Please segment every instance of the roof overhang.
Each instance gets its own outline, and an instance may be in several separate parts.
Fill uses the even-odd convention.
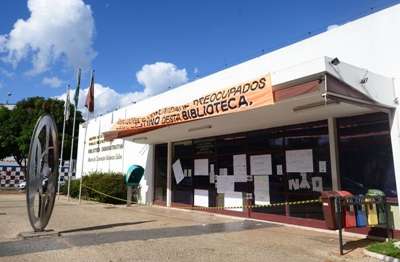
[[[153,144],[185,140],[204,137],[215,136],[280,126],[320,120],[332,117],[341,117],[390,110],[395,107],[393,80],[341,62],[335,65],[331,63],[331,58],[324,57],[286,69],[271,73],[273,94],[275,103],[272,105],[258,108],[247,111],[234,113],[158,128],[150,128],[141,134],[129,135],[129,131],[114,132],[112,138],[122,138],[139,143]]]

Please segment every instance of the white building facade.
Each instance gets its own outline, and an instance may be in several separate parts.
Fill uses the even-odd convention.
[[[97,171],[104,172],[125,172],[133,164],[145,167],[145,174],[141,182],[141,202],[149,204],[153,203],[171,206],[204,206],[208,207],[281,202],[316,198],[322,190],[346,190],[358,195],[371,188],[383,190],[392,203],[392,223],[399,230],[398,222],[400,215],[398,209],[400,186],[400,114],[398,101],[400,92],[400,5],[396,5],[302,41],[261,56],[104,115],[91,119],[87,125],[80,125],[77,164],[77,176]],[[105,141],[102,133],[111,131],[118,120],[146,116],[163,108],[187,104],[207,94],[257,79],[266,75],[270,76],[274,103],[268,106],[150,129],[145,132],[116,132],[113,141]],[[319,207],[312,207],[310,212],[289,207],[273,210],[229,210],[229,214],[321,227]],[[239,167],[239,159],[243,154],[247,180],[235,179],[232,193],[218,187],[219,176],[231,176]],[[256,165],[258,159],[262,162],[257,165],[268,169],[265,180],[252,176],[252,165]],[[171,169],[178,159],[185,177],[181,181]],[[206,178],[199,178],[200,165],[207,166]],[[306,163],[310,158],[311,168],[295,162],[294,156]]]

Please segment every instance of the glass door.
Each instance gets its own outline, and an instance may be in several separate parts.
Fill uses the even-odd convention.
[[[166,204],[167,174],[167,144],[157,144],[159,145],[155,145],[155,151],[154,184],[154,203],[157,204],[164,205]]]

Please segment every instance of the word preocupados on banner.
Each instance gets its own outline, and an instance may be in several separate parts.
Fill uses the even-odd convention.
[[[143,133],[154,129],[176,124],[232,113],[244,111],[264,106],[274,104],[270,73],[257,79],[209,94],[193,100],[192,102],[182,105],[163,108],[156,111],[146,116],[140,117],[135,117],[124,119],[119,119],[113,127],[111,131],[104,133],[105,140],[110,140],[127,136]]]

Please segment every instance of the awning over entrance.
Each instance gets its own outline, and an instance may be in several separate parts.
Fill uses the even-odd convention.
[[[118,138],[122,138],[141,143],[152,144],[169,142],[248,131],[325,119],[332,117],[341,117],[380,111],[389,111],[393,106],[393,88],[389,79],[343,63],[334,66],[327,60],[323,69],[318,70],[313,74],[308,75],[269,87],[271,92],[260,91],[256,94],[249,92],[250,94],[245,102],[260,101],[255,107],[249,106],[248,110],[234,110],[229,113],[217,114],[191,121],[173,122],[169,125],[150,125],[140,130],[133,128],[124,128],[120,125],[119,129],[104,133],[105,139],[110,140]],[[269,75],[237,85],[242,87],[249,82],[251,86],[256,81],[260,81],[264,77],[267,88]],[[239,96],[233,105],[239,106]]]
[[[274,101],[270,73],[257,78],[210,93],[197,98],[188,103],[161,108],[145,116],[120,119],[113,127],[113,131],[105,133],[105,139],[109,140],[115,137],[122,137],[144,133],[152,130],[174,125],[196,121],[250,110],[271,105],[275,102]]]

